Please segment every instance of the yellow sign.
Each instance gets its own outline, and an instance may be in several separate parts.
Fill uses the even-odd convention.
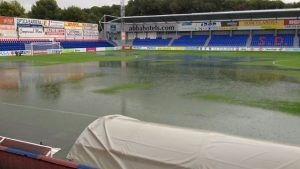
[[[252,20],[250,21],[240,21],[239,24],[240,27],[260,27],[262,29],[283,29],[284,27],[284,20]]]
[[[65,27],[74,28],[82,28],[83,24],[82,23],[74,22],[65,22]]]

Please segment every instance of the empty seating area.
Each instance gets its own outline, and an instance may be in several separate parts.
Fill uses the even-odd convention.
[[[211,38],[210,43],[209,41],[209,46],[246,46],[249,35],[231,35],[233,36],[227,35],[213,35]]]
[[[64,48],[86,48],[103,47],[112,47],[114,46],[110,43],[106,41],[101,40],[87,41],[67,41],[63,40],[65,41],[60,41],[60,45]]]
[[[204,46],[206,41],[207,40],[209,36],[208,35],[204,35],[192,36],[192,37],[188,35],[184,35],[177,39],[176,38],[172,44],[172,46]]]
[[[106,41],[100,40],[95,40],[91,41],[60,41],[62,48],[85,48],[104,47],[112,47],[114,46],[110,43]],[[0,40],[0,51],[9,51],[22,50],[26,50],[26,44],[29,44],[33,42],[52,42],[48,40],[42,40],[36,39],[38,40]],[[48,47],[46,46],[40,46],[42,47],[36,46],[39,50],[44,50]]]
[[[51,42],[47,40],[15,40],[11,39],[13,40],[1,40],[0,43],[0,51],[8,51],[21,50],[25,50],[25,44],[29,44],[33,42]]]
[[[133,45],[138,46],[168,46],[170,42],[172,39],[173,38],[162,39],[164,38],[149,39],[150,38],[143,39],[135,38],[133,41]]]
[[[293,47],[294,45],[294,39],[295,35],[291,34],[280,34],[276,36],[272,34],[261,34],[259,35],[253,35],[252,43],[251,46],[256,47]]]

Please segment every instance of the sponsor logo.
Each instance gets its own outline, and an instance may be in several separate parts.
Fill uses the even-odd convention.
[[[79,29],[67,29],[66,32],[67,37],[68,36],[73,36],[71,37],[78,36],[83,36],[83,31]]]
[[[14,19],[13,17],[0,16],[0,24],[3,25],[14,25],[15,24]]]
[[[89,52],[96,52],[96,48],[86,48],[86,51]]]
[[[83,26],[84,29],[94,30],[98,30],[98,24],[86,23],[84,23]]]
[[[62,36],[65,35],[65,30],[63,29],[47,28],[45,28],[44,31],[45,31],[45,35],[58,35]]]
[[[46,20],[45,22],[44,20],[44,25],[45,27],[54,28],[64,28],[64,22],[60,21],[58,21]]]
[[[65,22],[65,27],[78,28],[82,28],[82,23],[74,22]]]
[[[34,19],[33,19],[17,18],[17,26],[20,27],[42,27],[43,25],[43,24],[42,20]]]
[[[144,32],[155,31],[174,31],[176,30],[174,25],[167,25],[163,26],[155,25],[133,25],[129,27],[129,32],[142,32],[146,31]]]

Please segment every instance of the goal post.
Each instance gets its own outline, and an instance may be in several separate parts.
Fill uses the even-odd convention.
[[[60,44],[60,42],[34,42],[26,44],[25,43],[25,48],[26,50],[30,50],[32,55],[37,54],[61,54],[62,50],[62,48]]]

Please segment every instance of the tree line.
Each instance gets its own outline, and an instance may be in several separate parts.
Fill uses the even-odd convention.
[[[285,3],[280,0],[129,0],[126,6],[126,15],[130,16],[141,15],[149,15],[172,14],[204,12],[226,11],[247,10],[272,9],[295,8],[300,7],[300,2],[296,3]],[[0,15],[3,16],[26,17],[40,19],[45,19],[69,21],[97,23],[104,14],[109,15],[120,16],[120,5],[102,6],[95,6],[88,8],[81,9],[80,7],[72,6],[65,8],[60,8],[55,0],[39,0],[34,4],[33,4],[30,11],[26,12],[23,6],[16,1],[7,2],[7,1],[0,2]]]

